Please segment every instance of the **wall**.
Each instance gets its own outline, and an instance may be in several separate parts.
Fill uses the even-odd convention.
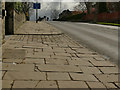
[[[5,39],[5,16],[2,20],[2,43],[4,43]],[[5,2],[3,2],[2,5],[2,9],[5,9]]]
[[[25,24],[26,19],[24,13],[16,13],[14,10],[14,33],[24,22]]]

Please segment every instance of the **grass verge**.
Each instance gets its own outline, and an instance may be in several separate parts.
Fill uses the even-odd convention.
[[[109,23],[101,22],[97,22],[97,24],[109,25],[116,26],[120,26],[120,24],[116,23]]]

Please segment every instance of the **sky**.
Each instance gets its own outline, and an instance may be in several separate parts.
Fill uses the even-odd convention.
[[[41,9],[39,10],[38,11],[39,14],[38,17],[41,16],[41,17],[46,16],[50,17],[51,15],[51,10],[56,9],[60,12],[64,11],[62,10],[67,10],[68,9],[72,11],[74,7],[74,6],[78,5],[79,2],[89,2],[87,1],[96,2],[101,2],[99,1],[104,2],[106,1],[106,0],[33,0],[33,1],[37,2],[35,1],[40,1],[41,5]],[[31,10],[31,15],[30,20],[34,21],[35,19],[36,21],[36,10],[31,9],[33,10]],[[111,2],[115,1],[113,2],[117,1],[115,2],[119,1],[120,1],[120,0],[108,0],[107,1]],[[60,5],[61,3],[61,7],[60,9]],[[32,0],[28,0],[30,1]]]
[[[41,9],[38,10],[38,14],[39,12],[38,17],[41,16],[39,17],[48,16],[50,19],[51,13],[51,11],[55,9],[59,11],[59,13],[63,11],[63,10],[67,10],[68,9],[72,11],[74,7],[75,6],[79,3],[74,1],[70,2],[64,2],[67,0],[62,0],[61,4],[60,2],[41,2]],[[33,10],[32,8],[30,15],[31,13],[30,17],[31,15],[30,20],[34,21],[35,19],[36,21],[36,10]]]

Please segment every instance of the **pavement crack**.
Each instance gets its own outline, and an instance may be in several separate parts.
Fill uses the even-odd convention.
[[[59,85],[57,80],[55,80],[58,90],[60,90]]]
[[[6,70],[2,77],[2,80],[7,72]]]
[[[86,84],[90,90],[92,90],[87,82],[85,81]]]
[[[35,85],[35,89],[41,81],[42,80],[38,81],[39,82]]]
[[[74,80],[71,76],[69,72],[68,73],[68,74],[71,80]]]
[[[44,63],[47,64],[46,61],[45,57],[44,59]]]
[[[46,71],[46,80],[48,80],[48,76]]]
[[[96,78],[98,77],[94,74],[92,75],[100,82],[102,82],[98,79],[100,78]]]
[[[38,68],[38,67],[34,62],[34,71],[37,72]]]
[[[100,69],[98,68],[100,67],[95,67],[103,74],[105,73]]]
[[[13,88],[13,86],[15,82],[15,80],[13,80],[12,84],[11,82],[11,86],[10,90],[14,89]]]
[[[37,70],[41,72],[42,72],[38,67],[36,64],[36,72]]]
[[[120,87],[119,86],[115,84],[115,82],[112,83],[119,89],[120,89]]]

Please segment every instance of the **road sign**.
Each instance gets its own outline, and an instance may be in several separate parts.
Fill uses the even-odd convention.
[[[41,4],[39,3],[33,3],[33,9],[40,9],[41,8]]]

